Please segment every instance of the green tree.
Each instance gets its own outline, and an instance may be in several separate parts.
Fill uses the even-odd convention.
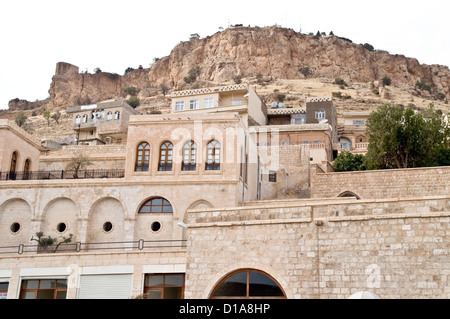
[[[140,105],[140,100],[139,98],[135,96],[131,96],[127,101],[126,99],[127,105],[128,103],[131,107],[135,108]]]
[[[94,163],[90,162],[87,156],[80,152],[76,152],[66,167],[67,170],[73,170],[74,172],[73,176],[74,178],[78,178],[79,169],[80,171],[93,164]]]
[[[449,147],[450,133],[449,124],[444,121],[442,117],[442,112],[434,110],[433,104],[425,111],[416,113],[412,108],[403,108],[399,106],[392,106],[387,104],[380,107],[376,111],[371,114],[367,122],[367,135],[369,138],[369,143],[368,152],[366,156],[365,165],[369,169],[401,168],[435,166],[439,165],[437,158],[440,150],[447,150]]]
[[[22,112],[20,112],[20,114],[19,112],[15,118],[15,123],[20,127],[22,127],[25,123],[27,119],[27,116]]]
[[[200,73],[200,69],[199,66],[196,66],[196,67],[189,70],[188,72],[188,76],[184,77],[184,81],[189,84],[195,82],[197,78],[197,77]]]
[[[364,155],[358,154],[353,154],[350,152],[344,151],[339,154],[336,158],[333,164],[334,169],[338,172],[355,171],[359,171],[366,170],[364,162]]]
[[[54,113],[51,116],[51,118],[55,120],[57,124],[59,124],[59,120],[61,117],[61,113],[58,111]]]
[[[51,114],[50,111],[46,110],[43,111],[43,116],[47,121],[48,126],[49,126]]]

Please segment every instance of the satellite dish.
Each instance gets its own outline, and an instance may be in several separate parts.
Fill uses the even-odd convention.
[[[320,124],[324,124],[328,123],[328,119],[323,119],[325,120],[322,120],[318,123]]]
[[[284,104],[280,102],[278,105],[279,108],[284,108]]]
[[[272,102],[271,104],[272,108],[274,108],[278,107],[278,106],[277,102]]]

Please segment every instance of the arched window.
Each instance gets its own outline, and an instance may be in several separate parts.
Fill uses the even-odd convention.
[[[191,141],[185,144],[183,148],[183,154],[182,171],[195,171],[196,169],[196,146],[195,142]]]
[[[173,209],[170,203],[165,199],[161,197],[156,197],[147,201],[143,204],[141,206],[139,210],[139,213],[173,213]]]
[[[262,298],[283,299],[287,298],[277,281],[265,273],[257,270],[249,269],[244,269],[232,273],[226,276],[214,289],[211,295],[211,299],[219,299],[223,298],[230,299],[239,299],[243,298],[247,299],[254,298]]]
[[[78,124],[82,123],[81,122],[81,116],[79,115],[77,115],[75,119],[75,123]]]
[[[160,158],[158,170],[161,171],[171,171],[172,169],[173,144],[170,142],[166,142],[161,145],[160,150]]]
[[[18,155],[16,151],[15,150],[12,154],[10,166],[10,171],[11,173],[15,173],[16,171]]]
[[[207,153],[206,170],[220,170],[220,144],[218,141],[214,140],[208,143],[207,148]]]
[[[25,161],[24,166],[24,175],[23,179],[27,180],[30,179],[30,173],[31,161],[28,157]]]
[[[119,120],[120,118],[120,112],[118,111],[117,110],[114,114],[114,118],[115,120]]]
[[[112,120],[112,112],[111,111],[107,113],[106,120]]]
[[[88,119],[88,115],[86,114],[83,115],[83,120],[82,121],[83,123],[87,123]]]
[[[143,142],[138,145],[137,150],[136,160],[135,171],[148,171],[149,169],[150,146],[147,142]]]

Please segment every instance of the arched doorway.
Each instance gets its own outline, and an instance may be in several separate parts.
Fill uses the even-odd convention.
[[[211,299],[246,299],[259,298],[282,299],[286,299],[286,295],[285,293],[279,284],[273,277],[262,271],[254,269],[240,269],[229,274],[222,279],[214,288],[210,296]]]

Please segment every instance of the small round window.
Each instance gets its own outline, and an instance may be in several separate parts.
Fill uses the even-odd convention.
[[[67,226],[66,224],[62,222],[63,223],[59,223],[57,226],[57,230],[59,233],[63,233],[65,230],[66,232]]]
[[[15,222],[10,226],[11,233],[12,232],[14,234],[18,233],[20,231],[21,227],[21,225],[19,223]]]
[[[103,231],[108,233],[112,231],[113,227],[113,224],[110,222],[108,221],[104,223],[103,226]]]
[[[151,226],[151,230],[154,232],[158,232],[161,228],[161,223],[157,221],[156,221],[152,223]]]

